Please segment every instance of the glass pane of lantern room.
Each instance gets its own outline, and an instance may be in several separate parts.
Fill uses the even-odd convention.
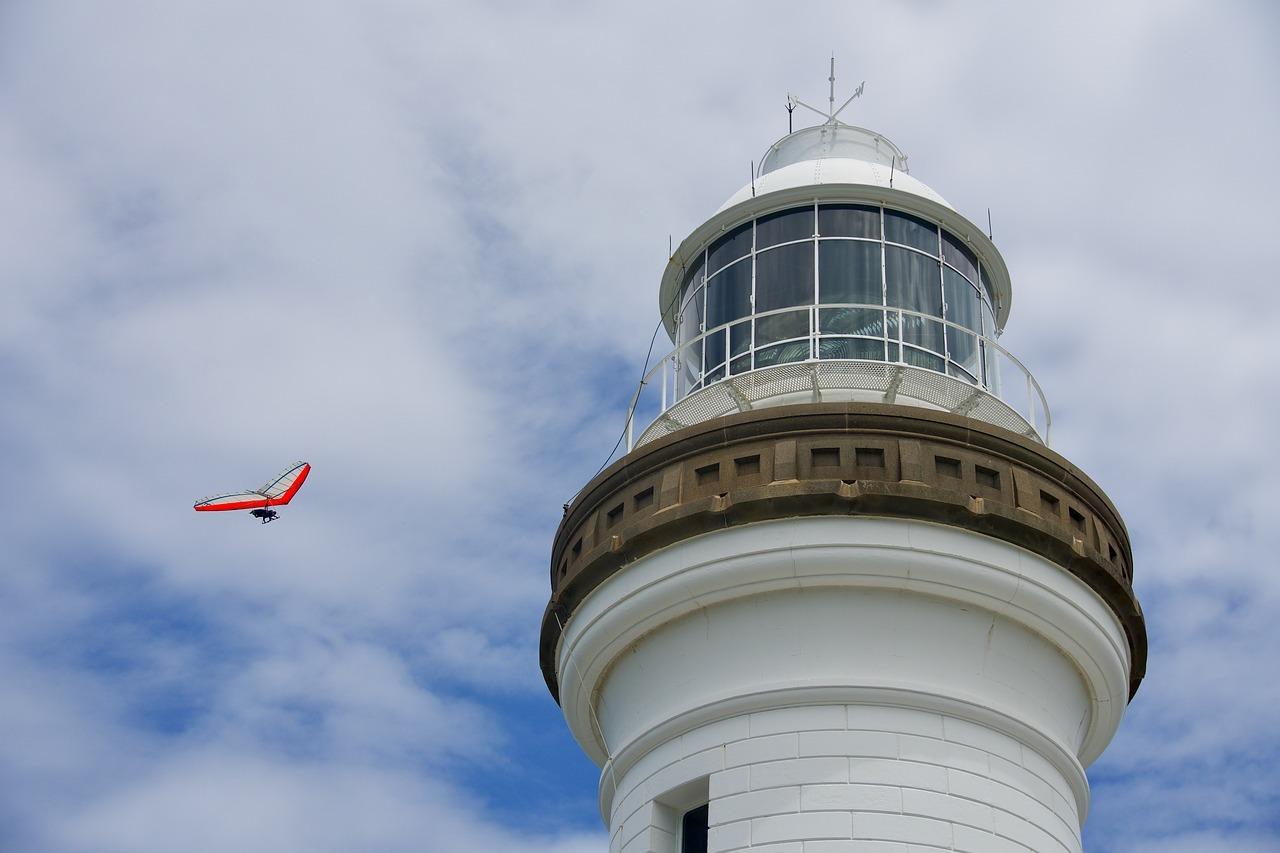
[[[902,338],[905,343],[912,344],[932,351],[940,355],[944,353],[944,327],[942,323],[926,319],[917,315],[908,315],[904,314],[902,318]],[[942,366],[931,368],[941,371]]]
[[[939,253],[938,227],[924,220],[906,213],[885,210],[885,240],[915,248],[937,257]]]
[[[880,207],[850,204],[820,205],[818,215],[818,231],[822,237],[852,237],[879,240],[881,231],[880,222]]]
[[[943,256],[945,261],[957,269],[976,285],[978,281],[977,263],[972,251],[955,236],[943,230],[942,234]]]
[[[996,303],[994,283],[989,274],[986,267],[982,266],[980,269],[981,279],[980,284],[986,296],[986,300],[990,305],[994,307]],[[988,333],[993,335],[993,332]]]
[[[706,328],[711,329],[728,322],[747,316],[751,309],[751,263],[749,259],[735,264],[713,276],[709,281],[707,287]]]
[[[713,274],[722,267],[750,253],[752,246],[752,223],[748,222],[730,231],[710,245],[708,265],[708,272]]]
[[[947,326],[946,331],[948,351],[951,361],[960,366],[969,377],[976,377],[980,374],[978,341],[975,335],[953,326]]]
[[[748,352],[751,346],[751,319],[746,319],[729,327],[729,342],[730,356],[738,356]]]
[[[757,347],[789,339],[807,336],[810,332],[808,310],[801,310],[768,315],[756,318],[755,341]]]
[[[700,335],[703,318],[704,298],[705,292],[703,287],[699,286],[692,292],[682,308],[679,316],[678,343],[683,344]]]
[[[911,251],[886,245],[886,280],[888,305],[921,312],[942,318],[942,295],[939,264],[937,260]]]
[[[787,307],[814,304],[814,270],[812,241],[775,248],[757,253],[756,259],[755,309],[756,313]]]
[[[902,361],[906,364],[939,372],[944,372],[944,361],[942,357],[931,353],[924,352],[910,346],[902,346]]]
[[[784,243],[811,238],[814,233],[814,215],[812,206],[777,212],[758,218],[756,226],[756,246],[757,250]]]
[[[693,391],[701,378],[703,341],[699,340],[678,352],[678,363],[676,397],[681,398]]]
[[[689,293],[703,283],[704,275],[704,258],[703,253],[699,253],[694,260],[690,262],[690,268],[682,282],[680,296],[680,303],[683,304],[688,298]]]
[[[704,345],[704,362],[705,368],[709,372],[714,368],[723,364],[726,360],[727,355],[726,348],[726,340],[727,330],[723,329],[706,335]]]
[[[881,264],[881,244],[877,242],[866,242],[846,240],[822,240],[819,244],[819,302],[828,304],[835,303],[848,303],[878,305],[883,303]]]
[[[954,270],[946,266],[943,272],[947,319],[975,331],[981,331],[979,308],[980,303],[977,289]]]

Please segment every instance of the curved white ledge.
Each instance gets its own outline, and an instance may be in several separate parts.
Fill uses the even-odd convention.
[[[763,522],[695,537],[645,557],[609,579],[589,595],[566,625],[557,656],[563,712],[578,742],[597,763],[623,759],[687,714],[696,720],[780,690],[857,688],[888,690],[981,709],[995,720],[1016,719],[1055,746],[1046,752],[1074,754],[1083,767],[1094,761],[1112,738],[1126,706],[1129,660],[1124,632],[1106,604],[1083,583],[1047,560],[998,540],[938,524],[890,519],[825,517]],[[732,668],[742,655],[729,655],[700,682],[656,689],[655,671],[620,671],[621,662],[656,669],[697,651],[666,631],[702,611],[704,620],[754,599],[762,607],[780,606],[755,626],[742,622],[741,648],[764,654],[772,662],[753,672]],[[999,634],[1011,651],[1029,643],[1042,674],[1020,668],[1028,683],[1005,684],[995,675],[953,677],[930,662],[949,647],[919,640],[910,631],[947,618],[971,632],[973,618],[1009,626]],[[855,592],[875,606],[859,614],[892,612],[898,621],[887,628],[888,665],[832,654],[828,644],[846,638],[849,619],[815,609],[814,601]],[[761,643],[757,633],[787,609],[804,616],[803,632],[817,645],[780,667],[775,644]],[[785,597],[799,595],[798,607],[788,607]]]
[[[979,702],[944,696],[913,688],[889,685],[862,687],[837,684],[816,683],[726,698],[699,706],[675,718],[664,721],[630,743],[613,757],[601,778],[598,805],[603,822],[609,826],[617,818],[615,781],[631,772],[647,754],[683,734],[718,721],[774,709],[836,704],[908,708],[966,720],[1006,734],[1018,741],[1029,745],[1050,763],[1070,787],[1081,823],[1086,819],[1090,803],[1090,794],[1084,767],[1073,753],[1021,721]]]

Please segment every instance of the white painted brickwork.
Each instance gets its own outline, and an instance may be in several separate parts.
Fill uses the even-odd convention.
[[[836,704],[787,707],[735,717],[699,727],[648,752],[624,774],[612,799],[610,853],[678,853],[679,817],[686,808],[710,799],[710,850],[720,853],[917,853],[936,851],[1080,853],[1080,817],[1070,783],[1043,756],[1006,734],[953,716],[899,707]]]
[[[1105,603],[1081,581],[1038,556],[965,530],[889,519],[821,517],[752,524],[691,538],[640,559],[596,588],[567,623],[558,654],[562,709],[579,744],[602,766],[600,810],[611,828],[610,853],[679,853],[679,818],[689,808],[710,802],[710,849],[722,853],[823,853],[935,851],[1081,853],[1080,828],[1089,801],[1084,769],[1105,747],[1119,724],[1127,693],[1129,664],[1123,630]]]

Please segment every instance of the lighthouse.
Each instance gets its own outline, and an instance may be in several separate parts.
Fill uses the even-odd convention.
[[[1118,511],[1095,481],[1050,447],[1052,420],[1045,396],[1030,371],[998,342],[1014,301],[1011,275],[988,233],[910,172],[905,153],[882,134],[843,122],[833,92],[819,124],[792,132],[768,148],[745,185],[675,248],[661,279],[657,303],[673,348],[647,376],[627,422],[627,453],[587,483],[565,513],[552,547],[551,594],[541,629],[540,668],[578,745],[601,767],[599,804],[612,853],[1006,851],[1079,851],[1090,798],[1085,770],[1109,744],[1144,673],[1147,635],[1133,588],[1131,543]]]

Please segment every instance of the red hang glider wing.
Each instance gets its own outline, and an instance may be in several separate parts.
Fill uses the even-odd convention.
[[[295,463],[257,491],[266,497],[270,505],[287,505],[303,484],[309,474],[311,465],[300,461]]]
[[[227,511],[262,508],[288,504],[306,480],[311,467],[308,463],[298,462],[292,465],[281,474],[270,481],[260,489],[219,495],[202,499],[193,506],[196,511]]]
[[[214,496],[202,499],[193,506],[196,511],[224,511],[239,510],[266,507],[269,503],[269,499],[265,496],[256,492],[248,491]]]

